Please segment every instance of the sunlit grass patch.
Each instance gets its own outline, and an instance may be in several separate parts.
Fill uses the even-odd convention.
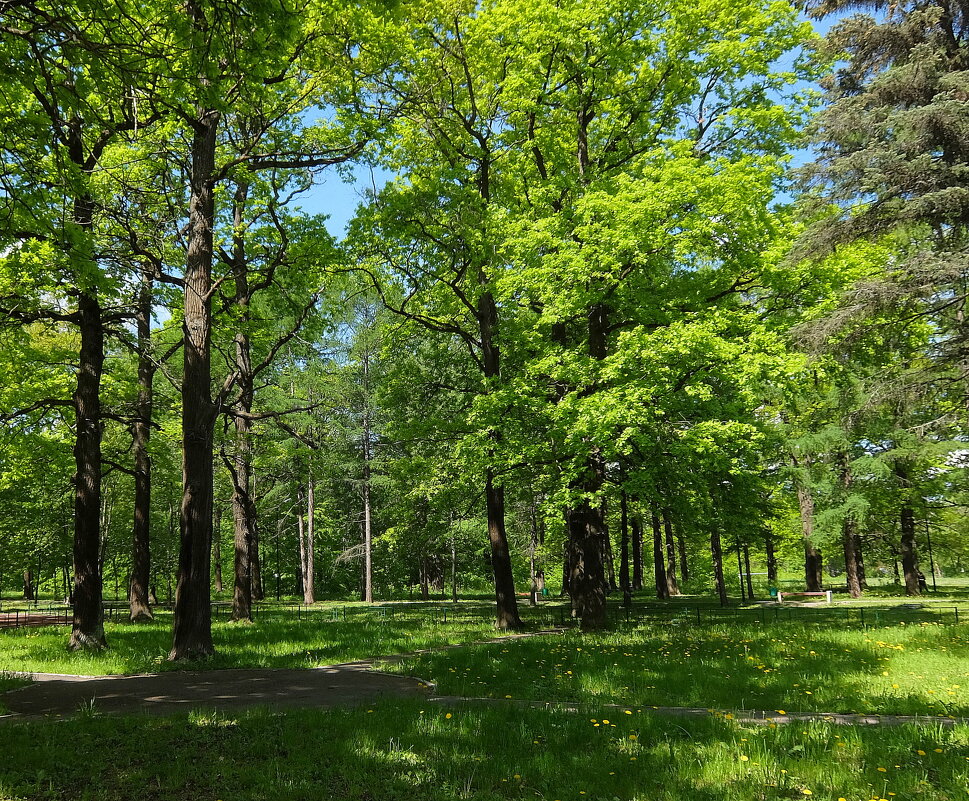
[[[680,706],[770,710],[958,716],[969,714],[969,626],[926,625],[862,630],[826,629],[784,623],[765,626],[732,624],[677,628],[653,624],[597,636],[571,632],[561,637],[545,637],[425,655],[408,661],[398,669],[436,681],[442,694],[613,703],[646,706]]]

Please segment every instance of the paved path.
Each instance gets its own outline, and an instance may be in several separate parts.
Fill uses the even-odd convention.
[[[429,683],[410,677],[374,672],[366,662],[304,670],[264,669],[234,669],[191,672],[178,671],[132,676],[89,677],[52,674],[32,674],[33,684],[6,694],[2,700],[11,713],[6,719],[16,719],[71,715],[83,710],[112,714],[172,714],[200,708],[236,710],[259,706],[274,708],[325,707],[360,704],[388,697],[428,697],[433,687]]]

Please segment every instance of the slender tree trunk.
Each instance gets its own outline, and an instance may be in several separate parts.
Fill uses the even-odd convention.
[[[529,603],[533,607],[538,605],[538,597],[540,590],[538,579],[538,572],[536,555],[539,539],[539,531],[534,493],[531,498],[530,513],[530,529],[529,560],[530,580]]]
[[[565,515],[566,537],[563,547],[563,559],[562,582],[560,596],[571,595],[569,584],[570,578],[572,572],[571,557],[571,551],[568,540],[568,529],[569,513],[567,509]]]
[[[628,497],[623,490],[620,497],[620,586],[623,596],[623,605],[627,608],[631,606],[631,588],[629,555]]]
[[[656,595],[658,599],[669,599],[669,592],[665,568],[665,559],[663,537],[663,533],[659,516],[654,510],[651,514],[651,525],[653,537],[654,574]]]
[[[898,482],[901,496],[900,521],[901,536],[900,543],[900,553],[906,594],[912,596],[920,595],[918,555],[917,551],[915,514],[911,498],[912,492],[912,485],[909,466],[901,460],[896,460],[895,465],[895,475]]]
[[[303,589],[303,602],[308,605],[315,603],[315,567],[314,563],[315,555],[315,485],[312,473],[312,465],[310,465],[307,490],[307,519]]]
[[[213,511],[213,527],[212,550],[212,556],[214,575],[214,584],[216,592],[220,594],[224,592],[224,586],[222,564],[221,531],[221,514],[219,508],[214,506]]]
[[[847,512],[842,524],[842,543],[845,559],[847,588],[852,598],[861,597],[862,589],[859,571],[859,554],[857,546],[857,526],[853,513]],[[843,493],[847,495],[850,491],[853,479],[847,454],[841,453],[838,457],[840,472],[840,481]]]
[[[297,490],[297,525],[299,568],[297,572],[297,594],[301,596],[304,594],[304,584],[306,572],[306,551],[304,517],[304,497],[301,485]]]
[[[864,552],[862,539],[860,535],[857,531],[857,525],[855,528],[854,545],[857,561],[857,568],[859,584],[862,590],[868,589],[866,577],[866,572],[864,558]]]
[[[255,517],[255,524],[252,530],[252,539],[250,553],[250,558],[252,581],[252,595],[254,601],[261,601],[266,596],[262,579],[260,547],[260,535],[258,521],[258,517]]]
[[[711,519],[710,546],[716,588],[721,607],[727,606],[728,600],[724,579],[723,564],[723,555],[720,530],[720,522],[716,507],[717,503],[716,488],[712,494],[713,513]]]
[[[768,584],[772,587],[777,587],[778,577],[778,568],[775,547],[775,539],[773,534],[768,528],[765,532],[765,546],[767,566],[767,576]]]
[[[211,395],[211,277],[213,254],[215,152],[219,113],[211,109],[201,109],[194,124],[188,228],[188,248],[184,278],[182,426],[183,440],[183,496],[181,508],[179,561],[175,603],[173,645],[169,658],[173,660],[206,657],[214,653],[211,631],[211,556],[213,481],[213,435],[215,411]]]
[[[609,593],[616,591],[618,588],[611,537],[609,533],[607,511],[605,503],[603,503],[599,512],[603,527],[603,539],[604,561],[606,569],[607,587]]]
[[[685,539],[681,530],[677,529],[675,530],[676,535],[680,568],[680,575],[684,583],[690,580],[690,573],[687,555]]]
[[[634,514],[630,520],[632,541],[632,566],[633,570],[632,583],[632,589],[638,591],[643,589],[643,534],[641,525],[638,516]]]
[[[754,598],[754,593],[752,584],[751,567],[749,548],[749,544],[745,543],[743,545],[743,552],[748,599],[753,600]]]
[[[100,399],[100,385],[104,361],[104,332],[100,304],[94,291],[84,291],[79,295],[78,310],[81,345],[74,404],[76,417],[75,466],[75,522],[73,554],[75,583],[73,625],[68,647],[72,650],[101,649],[107,646],[103,624],[103,606],[102,573],[100,567],[101,447],[102,425]],[[90,219],[89,209],[75,214]]]
[[[31,569],[27,569],[23,571],[23,599],[27,601],[35,600],[35,593],[33,577],[33,573]]]
[[[362,448],[363,458],[363,474],[362,495],[364,516],[363,521],[363,539],[364,551],[362,600],[368,603],[373,603],[372,538],[371,492],[371,433],[369,399],[369,355],[364,354],[364,384],[365,404],[363,420]]]
[[[808,485],[805,479],[798,477],[795,481],[801,524],[804,553],[804,567],[806,592],[820,592],[823,584],[823,561],[821,552],[814,545],[813,531],[815,504]],[[796,469],[802,467],[796,456],[792,455],[792,462]],[[810,466],[810,461],[805,458],[803,469],[807,470]]]
[[[136,321],[138,345],[138,391],[136,419],[132,426],[133,451],[135,472],[133,533],[132,542],[132,567],[129,588],[129,618],[133,622],[153,619],[149,601],[150,563],[151,462],[148,451],[152,418],[153,384],[155,369],[151,356],[151,342],[152,280],[151,274],[146,268],[143,272],[136,309]]]
[[[666,568],[666,576],[668,592],[668,597],[681,595],[677,579],[676,568],[676,555],[674,537],[671,516],[671,510],[667,508],[663,510],[662,516],[665,534],[666,552],[667,565]]]

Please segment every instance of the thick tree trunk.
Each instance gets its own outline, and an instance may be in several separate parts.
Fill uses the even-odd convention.
[[[106,648],[103,622],[102,574],[100,566],[101,448],[102,425],[100,401],[100,384],[104,361],[104,332],[100,304],[92,289],[79,294],[78,311],[81,347],[74,401],[76,418],[75,465],[75,521],[73,555],[75,583],[73,624],[68,649],[73,650]]]
[[[651,514],[651,525],[653,537],[653,546],[655,590],[658,599],[669,599],[669,594],[665,566],[665,558],[663,538],[663,533],[659,516],[654,510]]]
[[[504,491],[503,487],[495,485],[492,474],[489,470],[486,475],[486,496],[489,538],[491,549],[492,564],[495,581],[496,603],[496,627],[500,630],[519,629],[521,625],[517,604],[511,559],[505,529]]]
[[[138,393],[136,417],[132,430],[135,480],[132,549],[132,567],[129,588],[129,617],[132,622],[151,620],[153,616],[149,603],[150,563],[151,462],[148,451],[152,414],[154,366],[151,356],[151,341],[152,279],[150,273],[144,270],[136,308],[136,320],[138,344]]]
[[[191,184],[188,226],[188,249],[184,279],[182,428],[183,438],[183,496],[181,508],[179,561],[175,603],[173,645],[169,658],[173,660],[206,657],[214,653],[211,631],[211,604],[210,599],[213,484],[213,433],[215,413],[211,396],[211,277],[213,250],[215,153],[219,113],[210,109],[202,109],[194,123]]]
[[[643,586],[643,534],[641,525],[638,516],[634,514],[630,520],[632,543],[632,589],[636,591],[642,590]]]
[[[667,563],[666,568],[666,576],[668,592],[668,597],[681,595],[677,579],[676,566],[676,553],[673,528],[670,509],[664,509],[662,516],[665,534]]]
[[[620,497],[620,573],[619,582],[623,597],[623,605],[627,607],[631,606],[631,588],[629,555],[628,497],[623,490]]]
[[[33,578],[33,573],[31,569],[27,569],[23,571],[23,590],[22,594],[24,600],[29,601],[35,600],[36,597]]]
[[[602,556],[604,532],[599,507],[592,507],[586,500],[579,506],[568,511],[568,537],[570,553],[571,572],[569,582],[573,614],[581,618],[582,630],[600,630],[606,625],[605,591],[606,586]]]
[[[899,459],[895,464],[895,475],[899,485],[899,491],[901,496],[900,521],[901,536],[900,541],[900,553],[906,594],[912,596],[920,595],[918,552],[917,554],[915,513],[911,499],[912,487],[909,466]]]

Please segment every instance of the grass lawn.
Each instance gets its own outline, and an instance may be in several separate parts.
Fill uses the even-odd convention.
[[[409,607],[389,612],[385,616],[363,613],[343,617],[343,605],[304,610],[300,620],[292,609],[261,612],[253,624],[236,624],[224,621],[213,621],[213,637],[217,651],[216,657],[198,662],[167,662],[172,636],[171,612],[159,612],[151,623],[106,622],[105,629],[110,648],[100,653],[68,653],[65,648],[70,631],[68,626],[0,630],[0,672],[48,672],[81,675],[133,674],[184,669],[214,669],[248,667],[281,668],[308,668],[443,645],[477,641],[497,636],[487,617],[476,616],[472,621],[450,615],[446,623],[437,607],[426,609]]]
[[[51,799],[144,799],[155,800],[331,799],[432,801],[457,799],[509,799],[667,801],[748,801],[752,799],[921,799],[943,801],[968,797],[969,728],[909,727],[878,729],[812,724],[746,728],[720,719],[673,722],[635,709],[584,714],[512,707],[446,706],[407,701],[336,711],[251,712],[237,717],[198,712],[176,718],[83,718],[62,722],[0,725],[0,797],[5,801]]]
[[[722,624],[703,626],[644,625],[601,635],[584,635],[578,632],[437,652],[410,659],[394,669],[437,681],[440,694],[625,704],[779,710],[794,712],[858,712],[969,716],[969,625],[929,624],[848,630],[782,622],[765,625]]]
[[[39,670],[85,674],[132,673],[189,667],[308,667],[459,642],[468,646],[412,657],[394,669],[437,681],[441,694],[583,702],[577,709],[525,707],[514,703],[450,705],[425,701],[384,701],[350,710],[253,711],[238,715],[198,712],[169,718],[80,716],[61,722],[5,722],[0,727],[0,801],[143,798],[151,800],[324,799],[366,801],[470,799],[541,799],[549,801],[737,801],[810,798],[828,801],[946,801],[969,798],[969,727],[940,725],[866,728],[823,723],[747,726],[725,718],[681,719],[651,716],[650,705],[969,716],[969,625],[918,624],[848,628],[822,621],[726,621],[701,624],[641,623],[594,636],[571,632],[485,644],[472,644],[495,635],[486,616],[448,617],[436,606],[346,616],[327,607],[299,620],[283,609],[261,614],[254,625],[214,624],[218,656],[203,663],[174,665],[166,661],[172,622],[164,613],[151,625],[107,624],[110,651],[100,654],[66,654],[67,627],[0,631],[0,671]],[[0,677],[0,690],[12,680]]]

